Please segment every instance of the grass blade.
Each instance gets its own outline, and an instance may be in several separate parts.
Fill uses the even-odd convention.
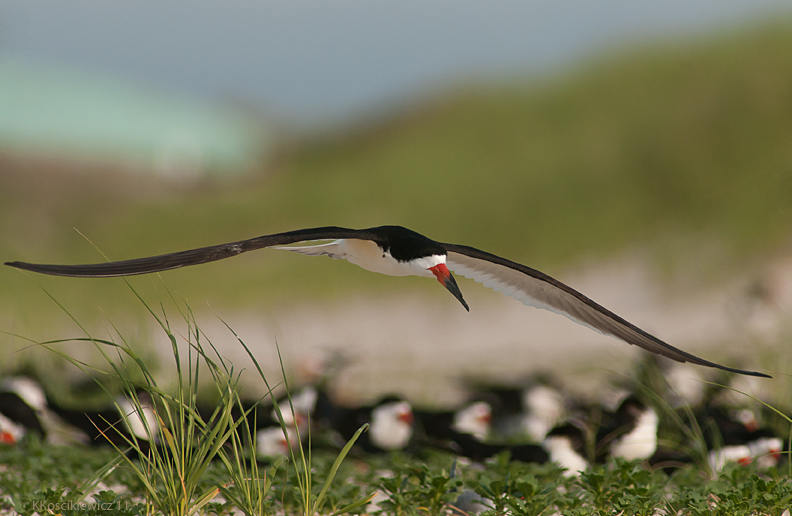
[[[351,439],[346,444],[336,458],[333,464],[326,480],[314,504],[314,513],[319,512],[324,502],[325,497],[328,490],[341,464],[350,450],[361,434],[369,428],[369,424],[367,423],[358,429]]]

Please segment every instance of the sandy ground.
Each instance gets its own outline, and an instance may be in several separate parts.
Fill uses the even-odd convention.
[[[275,343],[279,345],[288,374],[299,375],[299,370],[328,350],[344,350],[352,361],[332,385],[339,398],[350,402],[396,391],[424,404],[446,405],[461,400],[460,378],[473,377],[509,382],[539,371],[556,372],[570,389],[585,394],[628,373],[644,352],[615,339],[600,335],[557,314],[529,307],[463,278],[459,283],[472,309],[469,314],[440,287],[435,296],[402,296],[380,299],[355,297],[333,301],[327,305],[308,304],[266,313],[219,314],[252,349],[271,382],[281,378]],[[760,357],[772,356],[781,335],[787,334],[792,294],[792,261],[754,271],[723,285],[694,293],[662,284],[633,256],[576,270],[559,278],[631,322],[675,346],[714,361],[747,368],[774,367]],[[200,328],[235,366],[252,369],[246,373],[250,393],[262,388],[242,347],[214,313],[202,313],[197,315]],[[151,327],[151,340],[158,343],[165,364],[173,359],[160,329]],[[767,293],[754,287],[764,278],[771,287]]]

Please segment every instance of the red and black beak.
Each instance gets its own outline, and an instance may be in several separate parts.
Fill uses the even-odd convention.
[[[454,278],[444,263],[442,263],[435,266],[428,268],[437,278],[439,282],[445,286],[464,307],[469,312],[469,307],[464,298]]]

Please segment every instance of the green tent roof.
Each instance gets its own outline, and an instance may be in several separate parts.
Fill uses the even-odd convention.
[[[229,174],[244,171],[263,157],[272,142],[272,134],[260,119],[238,110],[225,109],[179,95],[166,93],[136,84],[92,73],[84,73],[58,66],[46,66],[0,57],[0,148],[16,153],[125,163],[166,174]]]

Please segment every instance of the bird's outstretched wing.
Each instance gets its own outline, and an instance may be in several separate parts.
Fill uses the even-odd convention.
[[[740,370],[708,361],[676,348],[664,342],[603,307],[579,292],[547,275],[529,267],[471,247],[451,244],[442,244],[447,252],[446,266],[453,272],[472,279],[494,290],[510,296],[530,306],[547,309],[565,316],[598,332],[618,338],[628,343],[680,362],[687,362],[751,376],[770,377],[763,373]]]
[[[34,264],[22,262],[6,262],[5,264],[16,268],[44,274],[75,277],[109,277],[135,275],[157,272],[225,259],[245,252],[275,246],[279,246],[308,241],[353,238],[372,240],[376,237],[366,230],[358,230],[336,227],[320,227],[273,234],[235,242],[143,258],[104,263],[80,265],[66,265]]]

